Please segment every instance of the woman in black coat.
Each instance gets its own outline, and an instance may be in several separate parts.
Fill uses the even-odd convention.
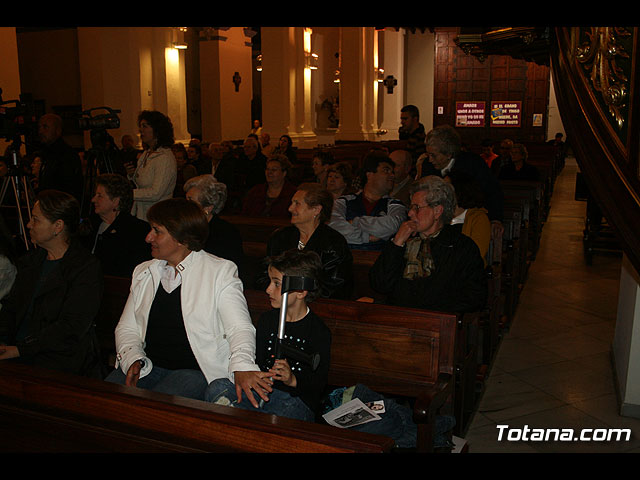
[[[318,183],[303,183],[298,188],[292,199],[289,211],[291,215],[291,225],[277,230],[272,234],[267,243],[267,256],[271,257],[282,253],[287,250],[296,248],[300,250],[316,252],[321,257],[322,273],[321,284],[323,288],[322,296],[330,298],[338,298],[349,299],[353,291],[353,257],[344,236],[326,224],[331,214],[333,203],[333,196]],[[258,278],[258,287],[262,288],[265,281],[266,274]]]
[[[119,277],[130,277],[135,267],[139,264],[151,258],[151,249],[145,239],[150,230],[148,223],[130,214],[133,203],[133,190],[129,181],[123,176],[116,174],[103,174],[96,177],[96,190],[92,201],[94,208],[94,214],[91,218],[91,234],[88,240],[91,252],[100,260],[104,274]]]
[[[220,182],[211,174],[206,174],[189,179],[184,186],[187,199],[200,205],[204,211],[209,225],[209,234],[203,248],[206,252],[235,263],[238,269],[240,278],[244,278],[244,254],[241,235],[238,229],[232,224],[222,219],[218,215],[224,208],[227,197],[227,186]]]
[[[40,193],[33,209],[32,218],[27,225],[32,241],[37,247],[18,260],[18,273],[11,291],[3,301],[3,306],[0,312],[0,338],[4,344],[0,348],[0,360],[8,360],[86,376],[101,377],[100,359],[95,332],[94,321],[99,309],[102,296],[103,278],[99,261],[73,237],[78,227],[80,215],[79,205],[76,199],[67,193],[53,190],[45,190]]]

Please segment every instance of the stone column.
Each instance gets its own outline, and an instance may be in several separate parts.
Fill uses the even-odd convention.
[[[173,124],[176,140],[188,139],[186,116],[186,100],[183,56],[172,47],[173,31],[168,27],[78,27],[78,42],[82,104],[83,109],[106,106],[120,110],[120,129],[109,131],[117,142],[122,134],[134,134],[138,133],[137,116],[142,109],[157,110],[169,116]]]
[[[386,130],[387,133],[380,137],[382,140],[398,140],[398,130],[400,126],[400,111],[403,106],[404,91],[403,84],[403,73],[405,70],[404,60],[405,54],[405,41],[406,31],[403,29],[396,30],[392,28],[388,28],[382,33],[383,41],[383,60],[381,66],[384,70],[383,76],[386,82],[380,85],[382,92],[382,118],[380,124],[380,130]]]
[[[262,27],[261,32],[262,60],[262,86],[263,130],[271,135],[272,140],[276,142],[281,135],[286,134],[292,138],[294,145],[300,148],[312,148],[317,142],[313,127],[311,85],[315,72],[307,67],[307,57],[312,48],[312,32],[302,27]]]
[[[375,71],[377,52],[375,37],[375,29],[371,27],[342,27],[340,35],[340,92],[339,97],[340,121],[335,140],[372,141],[377,139],[377,76]]]

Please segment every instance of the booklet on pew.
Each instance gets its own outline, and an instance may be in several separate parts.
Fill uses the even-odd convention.
[[[328,424],[341,428],[347,428],[381,419],[379,415],[385,412],[383,401],[370,402],[366,404],[356,398],[323,415],[323,417]]]

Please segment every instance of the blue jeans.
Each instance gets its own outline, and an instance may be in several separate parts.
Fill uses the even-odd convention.
[[[200,371],[187,369],[177,370],[171,370],[155,366],[153,366],[151,372],[147,375],[139,379],[136,386],[139,388],[172,395],[185,397],[199,400],[203,400],[208,383],[204,375]],[[120,368],[115,368],[105,379],[105,381],[125,385],[126,376]]]
[[[276,388],[269,394],[269,401],[265,402],[256,392],[252,392],[259,405],[259,408],[254,407],[248,399],[244,390],[242,393],[241,402],[237,402],[236,385],[226,378],[220,378],[210,383],[205,392],[204,396],[204,400],[209,402],[248,410],[257,411],[274,415],[308,421],[315,422],[315,417],[311,409],[298,397],[294,397],[283,391]]]

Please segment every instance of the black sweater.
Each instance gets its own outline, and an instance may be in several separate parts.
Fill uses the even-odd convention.
[[[287,357],[288,362],[296,378],[297,384],[296,388],[289,387],[277,380],[273,386],[294,396],[299,396],[314,413],[318,412],[324,389],[327,383],[330,360],[331,332],[320,317],[310,311],[304,318],[296,322],[287,322],[285,326],[285,342],[309,354],[316,353],[320,355],[320,363],[315,371],[308,365],[300,361]],[[262,371],[268,371],[273,364],[279,324],[279,309],[274,309],[262,314],[257,325],[256,338],[256,362],[260,367]]]

